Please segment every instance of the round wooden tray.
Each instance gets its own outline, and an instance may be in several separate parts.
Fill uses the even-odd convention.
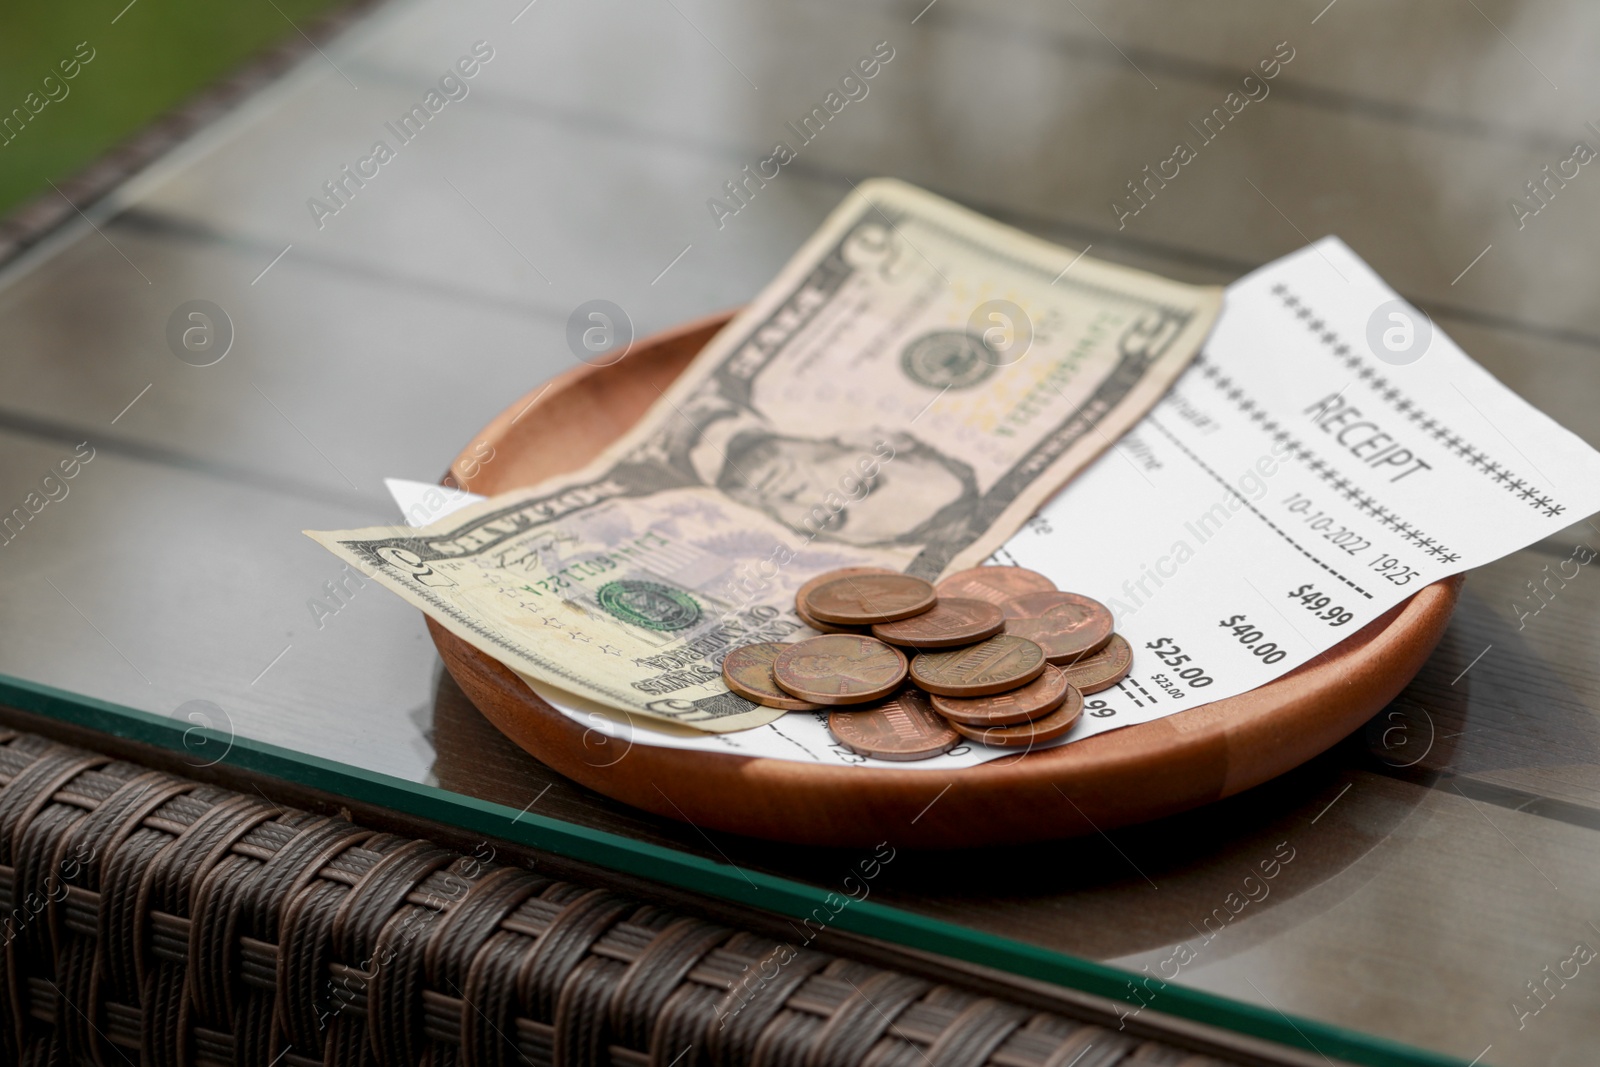
[[[625,803],[700,826],[770,839],[815,845],[864,846],[887,840],[906,847],[949,848],[1034,841],[1089,833],[1182,811],[1250,788],[1309,760],[1352,732],[1395,697],[1422,665],[1444,632],[1461,583],[1460,577],[1430,585],[1327,652],[1274,683],[1232,698],[1057,748],[950,772],[827,767],[610,741],[550,708],[499,662],[429,621],[431,634],[450,674],[489,721],[527,751],[562,774]],[[577,367],[506,408],[457,458],[445,481],[488,496],[581,467],[632,425],[730,316],[719,315],[645,339],[614,365]]]

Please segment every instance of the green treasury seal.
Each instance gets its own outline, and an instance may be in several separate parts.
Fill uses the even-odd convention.
[[[981,383],[996,371],[998,362],[982,339],[964,331],[939,331],[924,335],[907,345],[901,353],[901,370],[915,382],[933,389],[966,389]]]
[[[702,608],[687,592],[658,583],[640,580],[627,579],[610,582],[599,588],[596,594],[598,602],[603,609],[621,621],[658,631],[677,631],[694,625],[702,615]]]

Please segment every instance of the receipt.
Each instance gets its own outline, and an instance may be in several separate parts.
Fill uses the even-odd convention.
[[[1341,241],[1326,238],[1235,281],[1205,348],[1158,405],[1021,529],[990,561],[1027,567],[1107,605],[1134,654],[1131,672],[1118,686],[1088,697],[1080,723],[1058,745],[1257,689],[1320,654],[1429,583],[1484,564],[1546,537],[1600,510],[1600,454],[1499,383],[1389,287]],[[863,758],[832,742],[822,714],[792,713],[769,725],[738,733],[681,735],[630,722],[566,694],[532,685],[549,703],[590,729],[628,742],[819,763],[950,770],[1018,753],[974,743],[927,761],[891,764]],[[412,526],[426,524],[480,497],[391,479],[389,488]]]
[[[1425,585],[1498,558],[1580,521],[1600,507],[1600,455],[1499,383],[1396,294],[1342,242],[1328,238],[1242,278],[1226,291],[1224,311],[1200,356],[1152,413],[1010,540],[994,561],[1039,569],[1059,585],[1103,601],[1136,653],[1131,674],[1117,687],[1089,698],[1084,721],[1070,739],[1150,720],[1257,688],[1325,651]]]

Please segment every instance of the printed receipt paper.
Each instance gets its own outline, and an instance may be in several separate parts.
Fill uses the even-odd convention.
[[[1238,280],[1227,289],[1223,312],[1199,356],[1152,412],[1051,501],[991,561],[1021,565],[1107,605],[1134,654],[1131,674],[1115,688],[1088,697],[1081,721],[1061,743],[1151,720],[1260,687],[1333,646],[1431,582],[1477,567],[1580,522],[1600,508],[1600,454],[1508,390],[1398,296],[1342,242],[1329,237]],[[549,702],[595,731],[635,743],[813,762],[936,770],[968,766],[1017,752],[971,744],[927,761],[891,764],[865,759],[833,743],[821,714],[791,713],[771,724],[734,734],[668,735],[542,685],[533,686]],[[437,487],[395,482],[390,485],[402,510],[426,523],[477,498],[461,493],[446,502]],[[1387,330],[1409,363],[1382,361]]]

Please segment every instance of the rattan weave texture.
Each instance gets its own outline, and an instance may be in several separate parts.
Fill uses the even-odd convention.
[[[1223,1062],[856,961],[801,949],[593,888],[450,851],[427,841],[374,831],[17,732],[0,730],[0,901],[6,914],[0,1061],[30,1064],[246,1065],[253,1067],[565,1064],[688,1067],[871,1065],[875,1067],[1099,1067],[1167,1064],[1199,1067]]]

